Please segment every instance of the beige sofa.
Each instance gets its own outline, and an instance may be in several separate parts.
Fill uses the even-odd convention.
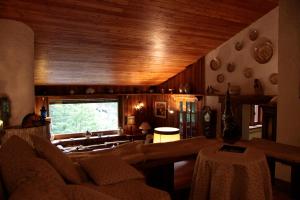
[[[147,186],[144,181],[143,175],[124,161],[119,156],[113,155],[101,155],[89,157],[86,160],[81,158],[77,164],[73,162],[70,158],[66,156],[58,149],[45,139],[35,136],[32,137],[33,147],[17,136],[12,136],[7,142],[3,144],[0,150],[0,164],[1,170],[0,195],[0,199],[23,200],[53,200],[57,199],[62,200],[68,199],[75,200],[92,200],[96,199],[107,200],[117,199],[130,200],[153,200],[170,200],[169,194],[163,191]]]

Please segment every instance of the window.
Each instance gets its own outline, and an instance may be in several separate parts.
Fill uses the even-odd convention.
[[[100,101],[102,100],[64,100],[60,101],[54,100],[56,101],[50,101],[49,108],[49,115],[51,118],[51,127],[50,134],[61,134],[78,133],[82,133],[88,131],[92,132],[117,130],[119,125],[118,118],[118,103],[116,100],[112,101],[106,100]]]

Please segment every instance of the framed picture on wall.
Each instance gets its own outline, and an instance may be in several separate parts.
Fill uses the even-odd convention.
[[[156,101],[154,107],[154,113],[155,117],[164,118],[166,118],[167,112],[167,102],[161,101]]]

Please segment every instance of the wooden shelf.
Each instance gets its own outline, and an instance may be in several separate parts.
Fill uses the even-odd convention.
[[[160,93],[132,93],[126,94],[122,93],[108,94],[104,93],[106,94],[78,94],[70,95],[72,94],[66,95],[36,95],[36,97],[49,97],[53,99],[58,98],[58,99],[69,98],[73,98],[77,99],[82,98],[101,98],[106,97],[106,98],[110,97],[114,98],[118,96],[129,96],[146,95],[150,95],[148,96],[155,95],[166,95],[183,96],[193,96],[202,97],[207,95],[201,94],[182,94]]]

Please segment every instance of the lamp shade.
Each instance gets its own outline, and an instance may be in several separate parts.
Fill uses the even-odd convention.
[[[139,125],[139,129],[146,130],[152,129],[151,128],[151,127],[149,123],[147,122],[142,122],[140,126]]]
[[[135,116],[127,116],[127,125],[134,125],[135,123]]]
[[[180,133],[178,128],[168,127],[158,127],[154,129],[154,136],[153,143],[162,143],[175,141],[180,140]]]

